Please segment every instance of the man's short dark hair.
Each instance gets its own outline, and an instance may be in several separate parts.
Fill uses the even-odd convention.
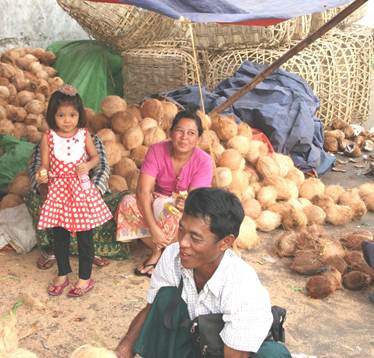
[[[239,235],[240,226],[244,218],[244,211],[241,203],[237,196],[227,191],[216,188],[199,188],[190,192],[185,202],[184,213],[191,216],[201,218],[209,221],[210,231],[218,237],[218,241],[229,235],[236,237]]]

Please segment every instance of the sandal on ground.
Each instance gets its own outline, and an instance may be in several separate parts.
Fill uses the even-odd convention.
[[[67,277],[66,280],[61,284],[60,285],[52,284],[48,287],[48,294],[52,296],[58,296],[62,294],[64,290],[69,284],[69,280]]]
[[[55,264],[56,260],[55,255],[51,254],[52,255],[49,255],[45,253],[41,253],[41,254],[38,259],[36,264],[38,268],[42,270],[46,270],[50,268]]]
[[[93,289],[95,285],[95,281],[92,279],[91,278],[88,282],[88,285],[85,287],[72,287],[67,294],[68,297],[80,297],[84,295],[92,289]]]
[[[109,265],[110,263],[111,262],[107,259],[99,256],[94,256],[93,263],[94,264],[99,267],[103,267]]]
[[[150,269],[155,268],[157,264],[158,263],[146,263],[146,261],[144,261],[141,268],[135,268],[134,270],[134,274],[138,276],[146,276],[150,278],[152,276],[152,272],[146,271],[147,272],[143,272],[140,270],[150,267]]]

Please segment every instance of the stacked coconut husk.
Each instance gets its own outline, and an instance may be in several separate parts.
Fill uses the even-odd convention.
[[[306,294],[313,298],[324,298],[332,294],[335,290],[344,288],[351,290],[359,290],[367,287],[374,282],[374,271],[365,261],[362,254],[361,247],[363,241],[373,241],[373,233],[367,230],[359,230],[350,232],[341,236],[338,240],[334,239],[327,235],[321,227],[313,226],[308,229],[298,232],[291,231],[280,234],[276,239],[275,250],[279,257],[288,257],[293,258],[289,268],[295,272],[309,277],[306,283]]]

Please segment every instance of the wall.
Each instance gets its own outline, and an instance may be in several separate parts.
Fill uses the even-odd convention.
[[[15,47],[47,47],[50,43],[60,40],[72,40],[85,39],[89,38],[88,36],[75,20],[70,17],[58,4],[55,0],[0,0],[1,17],[0,22],[0,53],[8,48]]]

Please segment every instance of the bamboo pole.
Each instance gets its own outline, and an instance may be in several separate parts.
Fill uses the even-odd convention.
[[[235,102],[244,95],[250,91],[289,59],[319,38],[323,36],[329,30],[334,27],[366,2],[369,0],[356,0],[316,31],[289,50],[278,59],[260,73],[254,77],[252,81],[245,85],[240,90],[230,97],[224,102],[212,110],[209,114],[209,116],[213,117],[217,115],[233,104]]]

